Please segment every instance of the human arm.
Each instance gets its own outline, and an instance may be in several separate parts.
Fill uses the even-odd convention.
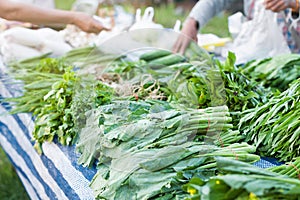
[[[57,9],[49,9],[40,7],[33,5],[22,3],[5,0],[0,0],[0,17],[4,18],[8,20],[12,20],[25,22],[29,22],[35,24],[41,25],[62,24],[72,24],[77,26],[84,31],[93,33],[97,33],[103,30],[106,30],[106,28],[102,26],[102,24],[97,21],[90,16],[84,13],[80,12],[59,10]]]
[[[298,11],[299,9],[299,4],[296,2],[299,0],[265,0],[264,2],[265,8],[273,11],[274,12],[279,12],[288,8],[292,8],[294,11]]]
[[[188,46],[191,40],[197,41],[197,38],[198,30],[202,27],[213,17],[222,11],[230,6],[235,1],[233,0],[201,0],[194,6],[190,13],[188,17],[185,21],[181,31],[181,34],[175,44],[172,51],[177,52],[183,54],[185,50]]]

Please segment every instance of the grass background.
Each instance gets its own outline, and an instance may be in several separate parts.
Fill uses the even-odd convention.
[[[155,22],[162,24],[164,27],[169,28],[173,28],[177,19],[178,19],[183,23],[186,18],[187,17],[189,12],[183,11],[178,10],[175,6],[174,4],[167,4],[169,5],[164,5],[157,8],[155,8]],[[212,33],[220,37],[230,37],[230,34],[228,30],[228,20],[229,13],[227,12],[222,12],[209,21],[200,31],[200,33]]]
[[[9,160],[1,147],[0,150],[0,199],[3,200],[25,200],[29,199],[26,192],[15,171]]]
[[[17,175],[14,169],[3,150],[2,150],[0,146],[0,200],[25,200],[29,199],[24,188]],[[173,4],[168,4],[155,8],[155,22],[162,24],[167,28],[172,28],[178,18],[182,23],[188,14],[188,12],[179,11]],[[206,26],[202,28],[201,33],[213,33],[221,37],[228,37],[229,35],[227,21],[228,13],[225,12],[213,18]],[[68,3],[73,0],[69,0],[67,1],[57,1],[60,8],[68,8],[68,6],[62,3]],[[134,11],[128,5],[124,5],[128,11],[134,13]]]

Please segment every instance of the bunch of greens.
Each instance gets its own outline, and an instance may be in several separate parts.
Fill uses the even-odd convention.
[[[288,176],[292,178],[299,178],[300,180],[300,157],[296,157],[298,158],[294,158],[292,162],[288,162],[285,164],[279,166],[275,166],[270,168],[268,168],[268,170],[279,174]]]
[[[56,136],[61,144],[66,145],[72,144],[77,134],[72,129],[74,125],[72,116],[70,112],[70,107],[72,99],[73,93],[73,88],[77,81],[74,71],[73,73],[70,68],[62,75],[62,79],[57,81],[52,84],[51,88],[45,96],[41,99],[43,106],[38,110],[34,111],[35,122],[35,126],[32,134],[37,143],[35,147],[39,146],[45,141],[51,142],[54,138]]]
[[[299,199],[300,191],[300,180],[290,178],[270,171],[257,168],[250,164],[222,157],[217,157],[216,160],[219,175],[206,179],[202,178],[201,175],[195,176],[190,180],[190,182],[183,187],[186,192],[190,193],[190,197],[186,198],[191,200],[198,199],[209,200],[220,199],[218,200],[249,199],[251,200],[260,199],[272,200],[277,199]]]
[[[14,108],[11,113],[30,112],[37,114],[44,106],[43,97],[50,91],[52,86],[55,82],[63,80],[63,75],[66,71],[70,72],[70,66],[66,65],[62,62],[55,59],[45,58],[38,62],[38,64],[31,65],[27,65],[27,63],[20,62],[19,65],[24,66],[21,70],[20,69],[21,73],[17,72],[17,73],[12,72],[12,76],[16,81],[19,80],[23,83],[24,89],[23,95],[15,98],[6,99],[6,101],[14,102]]]
[[[279,95],[272,98],[265,104],[253,109],[246,110],[239,124],[239,129],[245,136],[247,141],[254,143],[258,148],[259,152],[263,155],[275,157],[282,161],[288,161],[300,155],[300,118],[300,78],[292,83],[288,89]]]
[[[11,113],[20,113],[25,112],[32,113],[35,120],[35,126],[33,132],[33,138],[36,142],[35,147],[41,154],[41,144],[45,141],[51,141],[56,137],[58,137],[59,142],[65,145],[67,144],[71,144],[76,135],[72,129],[74,123],[69,109],[71,104],[74,84],[78,81],[77,78],[72,70],[72,66],[68,66],[63,62],[56,59],[47,58],[41,60],[38,65],[34,65],[26,67],[27,65],[23,68],[24,72],[21,76],[17,74],[12,77],[23,82],[24,86],[24,91],[22,96],[10,98],[4,100],[11,102],[13,106]]]
[[[33,138],[36,142],[35,147],[41,154],[41,145],[45,140],[50,142],[57,138],[60,143],[64,145],[72,145],[77,137],[77,130],[85,123],[81,113],[110,101],[110,98],[113,94],[112,89],[105,85],[88,78],[82,78],[77,76],[72,66],[64,64],[66,63],[59,59],[46,58],[41,60],[38,65],[25,65],[23,69],[25,73],[21,75],[16,74],[12,74],[15,79],[23,81],[24,87],[24,91],[22,95],[17,97],[4,99],[13,105],[12,113],[32,113],[35,120],[35,126],[33,132]]]
[[[229,52],[226,61],[222,63],[217,60],[216,61],[220,69],[221,74],[224,81],[225,88],[227,99],[227,104],[231,112],[239,111],[243,111],[247,109],[257,107],[258,105],[266,103],[271,95],[271,91],[265,88],[259,83],[250,79],[250,78],[243,73],[243,69],[235,65],[236,56],[233,53]]]
[[[90,166],[91,157],[99,152],[103,152],[106,147],[102,144],[108,145],[111,148],[120,148],[124,151],[131,151],[147,147],[152,148],[157,147],[161,148],[165,146],[179,144],[192,140],[202,141],[206,139],[208,141],[210,137],[217,140],[222,131],[227,131],[232,128],[231,121],[227,106],[211,107],[204,109],[192,109],[179,105],[157,100],[137,101],[139,102],[123,100],[121,101],[114,101],[110,104],[101,106],[97,109],[91,110],[87,113],[87,126],[82,129],[77,147],[82,154],[80,162]],[[97,150],[89,151],[90,148],[94,148]],[[235,139],[239,139],[233,134]],[[98,139],[94,139],[96,136]]]
[[[290,83],[300,77],[300,54],[283,54],[285,55],[280,55],[270,58],[262,60],[254,61],[245,64],[243,71],[255,80],[262,83],[265,87],[269,87],[283,91],[287,89]]]

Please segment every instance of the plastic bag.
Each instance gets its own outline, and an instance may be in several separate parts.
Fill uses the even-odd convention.
[[[43,44],[43,37],[35,30],[30,29],[21,27],[14,27],[3,32],[0,36],[1,43],[3,43],[5,41],[22,45],[35,48],[40,48]]]
[[[153,22],[154,12],[154,8],[152,7],[147,7],[144,12],[144,14],[145,15],[141,16],[141,10],[139,9],[136,10],[136,18],[135,22],[130,28],[130,30],[133,30],[147,28],[162,28],[164,27],[160,24],[155,23]]]
[[[240,33],[243,23],[244,22],[246,21],[246,17],[240,12],[238,12],[228,17],[228,29],[232,37],[232,38],[236,38],[239,33]]]
[[[20,44],[11,42],[6,42],[1,45],[1,52],[3,59],[4,62],[7,63],[12,62],[10,61],[21,60],[43,55],[42,54],[42,53],[34,48]]]
[[[232,46],[222,53],[223,57],[229,51],[235,52],[237,59],[237,64],[245,63],[245,62],[256,59],[261,59],[287,53],[290,53],[290,50],[279,27],[277,23],[277,13],[270,11],[265,9],[263,5],[263,1],[257,1],[255,5],[254,14],[254,18],[251,20],[243,23],[241,31],[237,36],[232,45]]]
[[[49,28],[45,28],[36,30],[20,27],[17,27],[7,30],[0,34],[0,45],[1,47],[0,52],[4,57],[6,62],[16,60],[20,60],[41,55],[45,53],[52,53],[52,56],[60,56],[71,50],[73,48],[68,44],[66,43],[64,39],[62,34],[54,30]]]

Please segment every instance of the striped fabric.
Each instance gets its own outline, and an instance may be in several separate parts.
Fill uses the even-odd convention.
[[[93,195],[93,191],[89,188],[89,184],[96,172],[96,168],[85,168],[77,164],[77,160],[79,156],[76,152],[74,146],[63,146],[53,143],[45,143],[42,145],[44,154],[40,156],[33,147],[31,131],[33,131],[34,123],[30,114],[9,115],[8,112],[11,109],[9,105],[2,103],[0,106],[0,144],[8,156],[11,162],[15,168],[21,180],[31,199],[51,200],[56,199],[62,200],[67,199],[75,200],[79,199],[86,200],[94,199]],[[16,96],[22,93],[19,91],[20,85],[11,84],[11,82],[0,70],[0,98]],[[266,160],[262,160],[254,164],[257,166],[264,168],[276,165],[275,164]]]

